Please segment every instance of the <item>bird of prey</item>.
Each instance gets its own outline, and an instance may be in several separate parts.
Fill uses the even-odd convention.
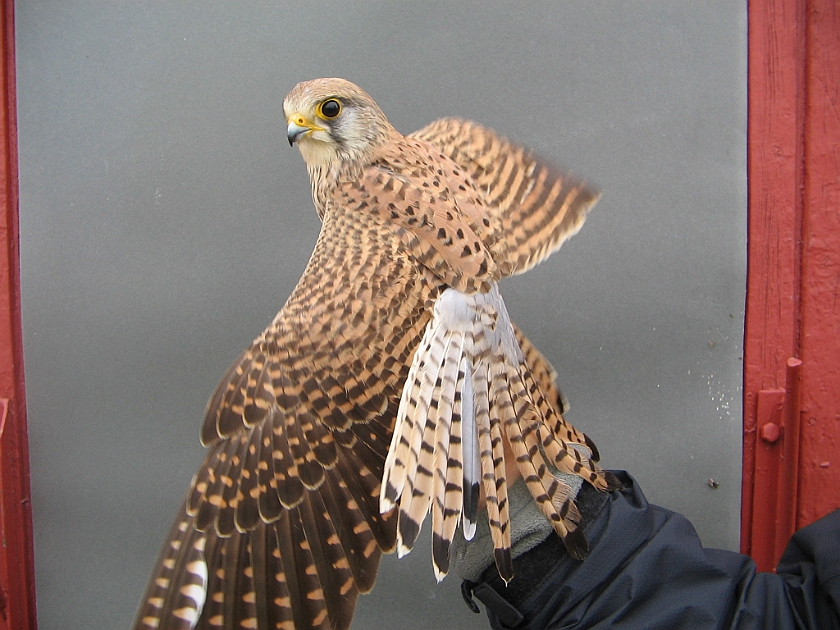
[[[591,186],[476,123],[443,118],[406,137],[398,133],[368,94],[343,79],[319,79],[298,84],[283,101],[289,142],[298,145],[310,176],[314,205],[323,224],[313,253],[297,286],[272,323],[230,367],[208,404],[200,440],[209,448],[156,564],[134,628],[349,628],[358,593],[372,589],[381,553],[396,549],[402,555],[412,548],[427,514],[431,512],[433,569],[439,580],[448,572],[450,543],[459,524],[470,540],[478,518],[489,518],[498,571],[505,580],[513,578],[505,470],[505,442],[529,490],[573,557],[583,558],[588,548],[569,488],[551,473],[556,470],[577,474],[600,490],[610,489],[614,480],[597,466],[598,452],[590,439],[563,420],[564,403],[549,363],[510,321],[497,285],[501,278],[529,270],[579,230],[598,194]],[[594,456],[587,458],[569,444],[586,444]],[[487,511],[479,511],[479,494]]]

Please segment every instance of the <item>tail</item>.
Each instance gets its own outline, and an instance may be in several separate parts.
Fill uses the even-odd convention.
[[[448,573],[450,544],[459,521],[463,524],[465,538],[470,539],[475,527],[478,488],[483,487],[497,567],[502,578],[509,581],[513,575],[503,439],[508,440],[528,489],[574,558],[583,558],[589,548],[579,526],[580,517],[569,488],[551,474],[554,468],[581,476],[598,489],[607,490],[612,485],[603,471],[568,445],[572,443],[587,444],[588,438],[568,424],[546,396],[529,368],[496,285],[488,293],[468,295],[448,288],[436,302],[434,313],[415,356],[404,387],[381,486],[380,507],[383,513],[398,506],[398,553],[402,556],[412,549],[427,514],[432,511],[433,563],[438,581]],[[544,380],[546,370],[540,366],[539,380]]]

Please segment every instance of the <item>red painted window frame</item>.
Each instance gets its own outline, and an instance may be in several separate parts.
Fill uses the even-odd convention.
[[[791,533],[840,506],[840,148],[840,6],[833,0],[752,0],[748,6],[748,277],[744,356],[744,431],[741,550],[755,558],[760,570],[773,570]]]
[[[18,173],[14,39],[14,4],[12,0],[0,0],[0,94],[2,101],[0,108],[0,232],[3,254],[0,258],[0,525],[3,543],[0,547],[0,630],[36,630],[34,564],[27,436],[20,309],[18,203]]]
[[[840,7],[832,0],[751,0],[748,7],[748,192],[748,278],[744,357],[744,455],[742,509],[742,551],[756,558],[762,570],[771,570],[789,533],[840,506],[840,211],[840,98]],[[0,545],[0,630],[35,630],[35,585],[20,313],[17,133],[16,121],[13,0],[0,0],[0,92],[3,102],[0,113],[0,236],[4,253],[0,258],[0,526],[6,545]]]

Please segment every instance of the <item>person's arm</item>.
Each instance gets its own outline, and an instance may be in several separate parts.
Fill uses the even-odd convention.
[[[734,552],[703,548],[692,525],[681,515],[648,503],[632,476],[617,471],[625,489],[605,495],[584,484],[577,498],[591,551],[582,563],[569,557],[549,526],[543,541],[514,558],[514,578],[506,587],[492,565],[462,583],[465,600],[478,599],[484,603],[493,629],[611,628],[620,630],[639,629],[714,628],[763,629],[812,628],[821,630],[840,629],[840,510],[796,533],[778,566],[778,574],[758,573],[751,558]],[[513,486],[510,491],[527,505],[527,490]]]

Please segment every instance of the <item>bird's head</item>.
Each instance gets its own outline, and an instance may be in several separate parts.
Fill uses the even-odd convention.
[[[370,96],[351,82],[336,78],[325,78],[300,83],[291,90],[284,100],[284,111],[287,123],[287,134],[290,144],[297,144],[307,165],[311,167],[328,164],[336,160],[361,160],[389,137],[393,129],[380,109]]]

